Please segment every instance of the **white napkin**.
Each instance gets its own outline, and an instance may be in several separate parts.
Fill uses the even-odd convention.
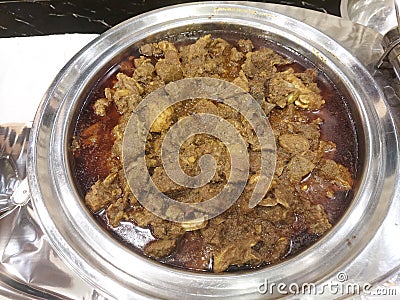
[[[89,42],[98,36],[95,34],[65,34],[59,35],[5,38],[0,39],[0,124],[15,123],[26,123],[33,120],[37,108],[45,92],[57,74],[70,58]]]

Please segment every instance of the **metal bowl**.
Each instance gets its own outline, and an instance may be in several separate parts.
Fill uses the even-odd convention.
[[[132,18],[109,30],[80,51],[59,73],[42,101],[34,122],[28,154],[28,174],[33,203],[43,229],[55,250],[79,276],[108,297],[119,299],[162,298],[213,298],[246,299],[263,298],[276,295],[262,294],[266,281],[273,283],[308,283],[323,284],[343,271],[364,282],[376,282],[378,274],[366,274],[361,270],[366,257],[376,257],[374,253],[366,254],[365,250],[376,235],[386,217],[398,185],[398,145],[393,123],[383,101],[384,96],[362,64],[333,40],[310,26],[280,14],[258,7],[247,2],[203,2],[164,8]],[[215,32],[265,37],[307,58],[326,74],[345,96],[354,119],[359,140],[360,177],[350,206],[337,225],[315,244],[300,254],[282,263],[262,269],[240,273],[211,274],[190,272],[169,267],[146,258],[124,247],[99,226],[86,208],[75,186],[69,160],[69,149],[73,127],[86,95],[95,82],[113,65],[127,55],[129,49],[135,49],[141,44],[166,38],[175,39],[188,38]]]

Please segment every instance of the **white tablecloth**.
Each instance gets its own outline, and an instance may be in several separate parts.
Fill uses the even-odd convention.
[[[25,123],[33,120],[37,108],[45,92],[57,74],[70,58],[89,42],[97,36],[96,34],[64,34],[60,35],[4,38],[0,39],[0,124],[13,123]]]

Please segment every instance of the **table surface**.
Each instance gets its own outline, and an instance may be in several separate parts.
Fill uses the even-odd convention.
[[[73,0],[69,1],[55,0],[48,1],[38,0],[23,1],[7,0],[0,0],[0,38],[8,37],[29,36],[69,33],[101,33],[124,20],[137,15],[161,7],[194,1],[186,0],[182,1],[170,0],[157,1],[153,0],[132,0],[128,1],[116,0]],[[273,3],[289,5],[311,9],[328,13],[333,15],[340,16],[340,0],[326,0],[288,1],[270,0],[268,1],[255,1],[258,2]]]

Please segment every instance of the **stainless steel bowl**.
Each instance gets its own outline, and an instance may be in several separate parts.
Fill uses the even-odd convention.
[[[78,275],[106,296],[118,299],[163,298],[216,298],[243,299],[266,298],[259,290],[265,282],[306,283],[322,284],[335,277],[339,271],[346,271],[358,281],[375,283],[382,274],[364,274],[362,266],[366,259],[379,259],[367,250],[380,230],[391,205],[400,201],[394,196],[398,189],[399,156],[396,132],[390,115],[383,101],[384,97],[371,76],[359,61],[333,40],[316,29],[288,17],[262,8],[248,2],[203,2],[164,8],[132,18],[109,30],[83,49],[61,70],[42,101],[33,126],[28,155],[28,174],[33,203],[43,229],[55,250]],[[74,122],[83,104],[84,97],[96,81],[114,64],[127,54],[129,50],[141,44],[166,38],[179,39],[197,36],[213,32],[262,36],[304,56],[325,72],[347,98],[355,122],[360,144],[360,176],[352,203],[340,221],[324,238],[302,253],[282,263],[266,268],[249,272],[226,274],[214,274],[196,273],[175,269],[155,262],[125,248],[98,225],[86,208],[75,186],[69,163],[69,148]]]

